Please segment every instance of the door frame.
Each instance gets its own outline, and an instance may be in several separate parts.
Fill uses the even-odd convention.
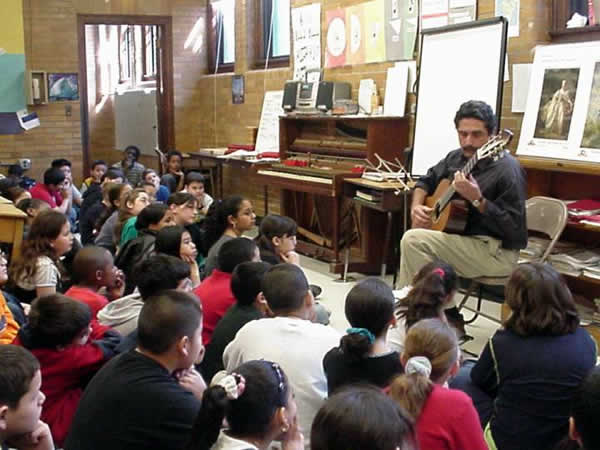
[[[79,64],[79,81],[83,170],[85,175],[89,173],[91,160],[90,155],[90,147],[88,103],[87,68],[86,37],[85,25],[158,25],[161,29],[159,42],[160,54],[158,61],[160,72],[157,77],[157,103],[158,145],[164,152],[175,148],[174,107],[173,53],[172,17],[155,15],[116,15],[94,14],[77,14],[77,21]]]

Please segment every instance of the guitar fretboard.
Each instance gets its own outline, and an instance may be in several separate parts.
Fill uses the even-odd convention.
[[[439,201],[440,207],[440,211],[444,209],[450,201],[456,192],[454,187],[452,184],[442,196]],[[478,155],[476,151],[475,153],[469,160],[461,170],[462,173],[467,177],[468,177],[478,161]]]

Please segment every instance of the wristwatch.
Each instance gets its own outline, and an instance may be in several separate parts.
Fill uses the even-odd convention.
[[[471,202],[472,204],[475,208],[479,208],[483,200],[483,197],[479,197],[481,198],[474,200]]]

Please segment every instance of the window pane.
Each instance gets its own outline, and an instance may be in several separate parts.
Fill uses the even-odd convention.
[[[235,62],[235,0],[219,0],[213,4],[218,13],[217,28],[217,36],[221,38],[221,44],[220,54],[222,55],[221,64],[227,64]]]
[[[273,19],[272,42],[272,57],[286,56],[290,54],[290,0],[273,0]],[[267,35],[265,39],[269,39]],[[265,19],[270,20],[270,18]]]

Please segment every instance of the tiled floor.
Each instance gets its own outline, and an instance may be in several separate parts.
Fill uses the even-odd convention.
[[[344,312],[344,304],[345,298],[350,289],[354,286],[355,282],[341,283],[333,281],[340,277],[330,273],[328,264],[317,260],[301,256],[301,263],[311,283],[321,286],[323,291],[319,299],[326,307],[332,311],[331,320],[331,325],[341,332],[345,332],[348,325]],[[473,324],[467,326],[467,333],[475,338],[463,346],[465,350],[478,355],[487,341],[500,325],[482,317],[479,317]],[[495,317],[500,317],[500,304],[484,301],[484,311]],[[349,274],[357,280],[364,279],[365,275],[354,273]],[[384,279],[391,284],[393,276],[389,275]],[[471,312],[463,311],[466,319],[471,317]],[[474,298],[468,301],[475,303]]]

